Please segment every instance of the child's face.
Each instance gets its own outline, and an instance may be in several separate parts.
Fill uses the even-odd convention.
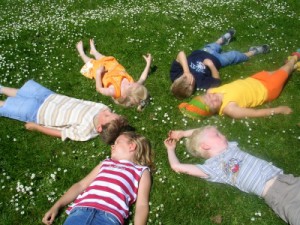
[[[219,95],[217,94],[210,93],[206,93],[203,97],[204,103],[209,107],[211,111],[215,113],[219,111],[220,107],[221,107],[222,101]]]
[[[134,149],[134,143],[129,140],[127,136],[123,135],[120,135],[115,141],[113,145],[111,147],[111,158],[115,160],[117,160],[126,159],[128,155],[128,151],[129,152]]]
[[[217,128],[213,126],[209,126],[202,131],[201,137],[202,141],[212,149],[222,149],[227,147],[227,140],[225,136],[219,132]]]

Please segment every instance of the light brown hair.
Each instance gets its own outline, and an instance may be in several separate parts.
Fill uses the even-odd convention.
[[[133,130],[134,128],[129,125],[127,120],[125,117],[121,116],[117,119],[113,120],[110,122],[104,125],[102,125],[102,130],[99,134],[100,138],[107,144],[113,144],[116,139],[120,134],[122,132],[129,130]]]
[[[194,86],[189,83],[187,77],[182,75],[183,76],[181,76],[175,80],[171,86],[171,91],[172,93],[176,98],[181,100],[182,99],[190,97],[193,94],[194,90]]]
[[[154,161],[153,163],[154,157],[154,152],[153,152],[151,144],[149,140],[143,136],[131,131],[126,131],[128,132],[123,132],[122,135],[124,135],[128,138],[130,142],[134,142],[136,145],[135,157],[134,162],[135,164],[149,167],[151,172],[153,173],[155,170]]]
[[[192,135],[187,138],[186,139],[186,144],[185,142],[187,152],[191,154],[193,156],[198,158],[203,157],[204,157],[202,153],[201,155],[200,149],[201,151],[200,146],[201,140],[200,135],[201,135],[203,131],[206,127],[201,127],[203,128],[199,128],[193,131]]]

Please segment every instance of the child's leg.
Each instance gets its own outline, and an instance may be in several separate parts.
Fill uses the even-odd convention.
[[[92,54],[95,58],[97,60],[103,57],[105,56],[103,55],[97,51],[95,47],[94,40],[92,39],[90,39],[90,54]]]
[[[253,75],[251,77],[261,81],[268,91],[268,101],[271,101],[277,98],[280,94],[289,76],[294,70],[294,65],[297,61],[297,57],[291,58],[293,59],[288,60],[286,64],[279,68],[278,70],[270,72],[263,71]]]
[[[86,55],[83,48],[83,44],[82,41],[79,41],[76,45],[77,50],[81,58],[84,62],[85,63],[86,63],[92,59]]]
[[[296,70],[295,66],[298,60],[298,57],[296,56],[292,56],[280,69],[286,71],[288,74],[289,76],[294,70],[295,68]]]
[[[0,107],[4,105],[4,101],[0,101]]]
[[[221,63],[222,67],[226,67],[226,66],[238,64],[246,61],[249,60],[249,56],[247,54],[237,51],[228,51],[230,52],[226,52],[216,55],[215,55],[219,60]]]
[[[230,29],[222,36],[215,42],[220,45],[225,45],[229,44],[230,41],[235,34],[236,32],[237,31],[233,28]]]

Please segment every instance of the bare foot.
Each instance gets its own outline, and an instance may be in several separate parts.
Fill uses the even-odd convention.
[[[82,40],[81,42],[80,40],[76,45],[76,47],[78,51],[80,54],[84,53],[83,44]]]
[[[92,39],[90,39],[90,54],[93,55],[97,53],[97,51],[95,47],[94,40]]]

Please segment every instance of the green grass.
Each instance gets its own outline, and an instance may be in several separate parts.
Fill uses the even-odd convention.
[[[148,224],[214,224],[212,217],[222,216],[222,224],[234,225],[249,224],[285,224],[266,205],[263,200],[228,186],[207,182],[191,177],[174,173],[169,167],[163,141],[169,130],[192,128],[208,124],[215,125],[232,140],[238,141],[242,148],[255,155],[272,162],[289,173],[300,176],[299,151],[300,128],[295,125],[299,122],[300,99],[299,90],[300,84],[299,71],[292,76],[280,97],[265,106],[290,105],[295,113],[287,116],[280,115],[269,118],[234,120],[229,118],[213,117],[204,121],[192,121],[182,116],[177,109],[179,102],[172,97],[168,91],[170,86],[169,73],[170,64],[180,49],[187,53],[217,39],[228,28],[233,27],[237,29],[236,39],[223,50],[236,49],[246,51],[250,46],[269,42],[272,51],[266,55],[260,55],[243,64],[221,69],[224,84],[240,77],[245,77],[261,70],[273,70],[281,66],[288,55],[300,46],[299,32],[300,22],[300,2],[293,0],[271,0],[267,1],[243,0],[217,0],[175,1],[163,0],[157,1],[135,0],[119,1],[106,0],[100,1],[71,0],[59,1],[2,1],[0,3],[0,23],[1,27],[0,42],[0,85],[19,87],[28,79],[34,79],[49,88],[62,94],[94,101],[100,101],[110,106],[117,112],[126,116],[137,131],[150,139],[155,150],[158,172],[154,175],[151,196],[151,211]],[[38,133],[26,131],[23,123],[1,117],[0,128],[0,224],[40,224],[44,214],[54,202],[58,198],[75,182],[82,178],[101,160],[110,154],[110,148],[97,139],[82,143],[69,141],[64,142]],[[134,109],[125,109],[113,104],[111,100],[96,93],[93,81],[86,79],[79,73],[82,63],[75,49],[75,44],[82,39],[88,52],[88,38],[94,38],[98,50],[107,55],[113,55],[121,62],[132,76],[137,79],[145,65],[142,55],[150,52],[154,58],[153,67],[157,68],[149,77],[146,84],[153,98],[152,103],[140,114]],[[183,162],[199,163],[184,152],[184,145],[178,145],[178,156]],[[63,213],[56,219],[56,224],[61,224],[67,216]]]

